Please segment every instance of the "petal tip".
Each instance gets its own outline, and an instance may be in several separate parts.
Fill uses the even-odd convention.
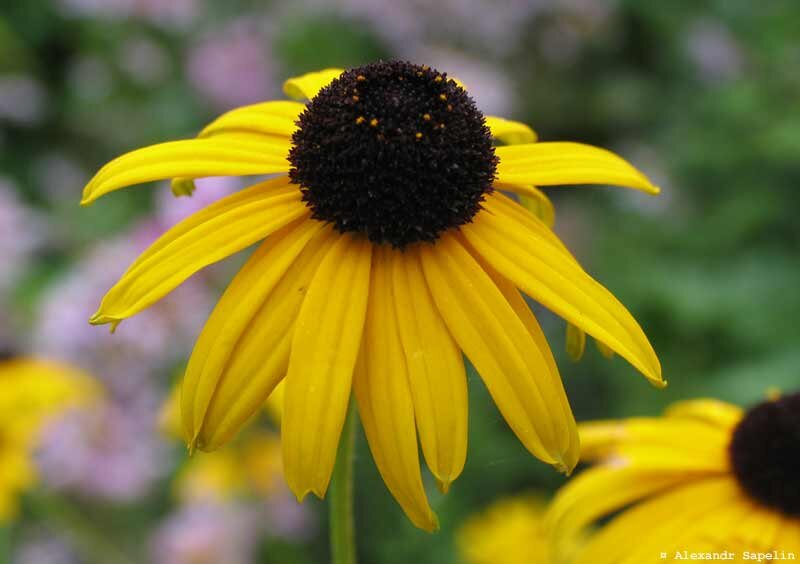
[[[325,490],[320,490],[322,489],[315,487],[310,488],[304,488],[300,490],[293,490],[297,499],[298,503],[303,503],[308,494],[312,494],[321,499],[325,499]]]
[[[94,203],[97,197],[93,195],[89,192],[87,188],[82,195],[82,198],[80,202],[80,206],[87,207]]]
[[[440,531],[440,524],[439,519],[435,512],[430,511],[430,514],[425,522],[421,524],[420,528],[425,531],[429,533],[436,533]]]
[[[437,478],[436,483],[437,487],[442,494],[446,494],[448,493],[452,483],[450,479],[444,480]]]
[[[95,325],[95,326],[108,324],[110,325],[109,329],[111,334],[115,334],[118,327],[122,323],[123,319],[110,316],[101,313],[99,309],[98,311],[90,317],[89,322],[90,325]]]
[[[560,473],[563,474],[567,477],[570,477],[576,466],[578,461],[577,457],[574,458],[574,460],[564,460],[560,455],[556,462],[551,465]]]

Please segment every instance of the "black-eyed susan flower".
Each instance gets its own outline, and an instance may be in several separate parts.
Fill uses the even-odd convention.
[[[771,560],[800,558],[800,393],[767,401],[746,412],[734,405],[706,398],[673,404],[662,417],[593,422],[580,425],[583,459],[597,464],[569,482],[556,496],[547,520],[556,537],[556,545],[567,544],[591,522],[625,509],[592,537],[573,562],[597,564],[631,564],[709,558],[701,555],[730,554],[729,561],[757,561],[757,554],[772,554]]]
[[[0,526],[13,519],[17,512],[20,494],[30,488],[36,481],[36,473],[33,455],[43,425],[69,407],[83,404],[97,393],[91,378],[75,368],[59,363],[24,357],[0,359],[0,462]]]
[[[282,436],[286,480],[299,499],[311,492],[323,497],[328,486],[352,389],[372,453],[387,485],[415,525],[430,530],[436,526],[422,483],[418,454],[418,440],[428,465],[444,490],[461,473],[467,448],[467,390],[462,352],[474,364],[510,427],[532,454],[566,472],[576,464],[579,448],[575,425],[554,360],[542,332],[521,291],[617,352],[654,383],[662,384],[659,362],[641,328],[615,297],[584,271],[546,224],[500,191],[542,198],[535,185],[615,184],[657,193],[647,178],[621,158],[600,148],[574,143],[537,143],[533,130],[519,123],[482,115],[460,84],[431,68],[403,62],[382,62],[346,71],[326,70],[287,81],[286,93],[309,102],[272,101],[236,109],[211,122],[195,139],[158,144],[125,154],[104,166],[85,188],[83,204],[124,186],[171,177],[175,194],[191,194],[195,177],[270,174],[279,175],[221,200],[172,228],[138,259],[107,294],[91,323],[116,325],[160,299],[201,268],[264,240],[225,292],[199,338],[182,383],[183,429],[191,448],[214,450],[231,438],[260,407],[278,383],[286,379]],[[493,139],[517,144],[495,148]]]

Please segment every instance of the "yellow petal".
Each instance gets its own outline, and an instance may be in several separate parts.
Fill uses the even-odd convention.
[[[597,520],[626,507],[632,503],[685,481],[685,477],[679,473],[644,472],[636,469],[609,467],[599,467],[587,470],[569,481],[557,494],[550,506],[547,516],[547,525],[560,551],[564,551],[580,537],[585,527]]]
[[[238,108],[221,115],[202,130],[198,137],[207,137],[224,134],[230,132],[247,132],[256,133],[267,136],[275,136],[289,138],[297,127],[295,123],[299,115],[304,110],[305,105],[297,102],[283,101],[272,101]]]
[[[345,70],[337,68],[330,68],[319,71],[307,73],[303,75],[289,79],[284,83],[283,88],[284,93],[291,98],[299,100],[313,98],[321,89],[329,84],[333,80],[342,74]]]
[[[619,459],[625,453],[634,454],[630,447],[659,449],[668,457],[673,453],[676,462],[680,462],[681,458],[700,461],[710,457],[716,461],[721,457],[727,460],[724,454],[729,440],[729,433],[692,420],[672,420],[660,418],[632,418],[621,421],[594,421],[581,423],[579,427],[583,447],[581,457],[584,461],[605,458]],[[671,461],[662,461],[664,466],[670,465]]]
[[[775,541],[775,545],[776,549],[783,550],[787,552],[791,552],[796,555],[800,553],[800,522],[795,518],[786,517],[781,524],[781,528]]]
[[[743,491],[740,502],[747,507],[747,513],[731,528],[730,537],[746,549],[764,551],[782,548],[775,543],[782,524],[782,515],[778,512],[753,503]]]
[[[615,463],[643,470],[663,471],[708,474],[724,474],[730,471],[729,455],[726,442],[721,442],[703,449],[691,448],[686,443],[682,443],[677,447],[673,445],[623,444],[617,448],[617,457]]]
[[[583,331],[571,324],[567,322],[566,331],[566,350],[570,358],[574,361],[580,361],[584,354],[586,341],[586,335]]]
[[[141,255],[103,299],[99,309],[89,321],[94,324],[116,323],[137,313],[162,298],[197,271],[247,247],[295,220],[308,214],[309,210],[301,201],[301,192],[284,177],[261,183],[222,199],[182,221],[162,236]]]
[[[729,429],[737,425],[745,413],[740,407],[729,403],[714,399],[694,399],[679,402],[672,404],[665,412],[665,416],[673,418],[687,418],[705,422],[723,429]]]
[[[327,226],[324,231],[316,234],[268,296],[243,335],[229,361],[226,372],[229,376],[223,376],[214,394],[200,437],[211,448],[217,448],[230,439],[267,401],[268,407],[284,398],[279,385],[287,371],[291,342],[298,313],[308,287],[327,249],[336,235]],[[271,411],[282,410],[282,400],[280,406],[274,406]]]
[[[655,561],[665,545],[673,538],[674,532],[669,529],[676,527],[687,527],[692,520],[724,505],[726,498],[730,499],[735,493],[735,486],[730,479],[723,478],[714,478],[700,481],[677,488],[666,494],[655,496],[650,500],[622,513],[595,535],[582,551],[576,560],[577,564],[616,564],[628,562],[634,551],[639,559],[635,563]],[[645,545],[655,545],[648,554],[642,554],[638,549]]]
[[[523,123],[494,116],[486,116],[486,124],[489,128],[493,137],[507,144],[533,143],[537,140],[537,136],[533,129],[527,125]]]
[[[418,527],[431,532],[438,528],[438,522],[429,505],[421,477],[415,421],[415,409],[408,369],[398,329],[398,322],[392,297],[392,255],[400,252],[380,245],[374,250],[367,314],[361,353],[353,384],[363,426],[373,457],[385,483],[408,517]]]
[[[745,516],[739,513],[743,506],[737,502],[738,486],[729,477],[718,482],[705,484],[696,488],[681,488],[694,490],[695,497],[691,500],[684,496],[673,500],[674,509],[647,531],[638,535],[637,539],[620,564],[639,564],[650,559],[657,561],[655,556],[665,549],[671,554],[691,544],[694,539],[710,530],[720,528],[729,530],[736,519]],[[682,501],[685,505],[679,506]]]
[[[495,190],[505,191],[514,193],[518,195],[520,204],[528,211],[536,216],[550,228],[552,229],[555,223],[555,209],[553,204],[549,197],[543,192],[534,186],[529,184],[514,184],[498,182],[494,182],[493,186]]]
[[[409,249],[404,252],[391,252],[392,282],[399,331],[407,365],[416,418],[423,452],[429,467],[444,489],[461,473],[466,458],[468,401],[466,377],[463,357],[436,308],[424,277],[417,249]]]
[[[321,498],[325,495],[335,461],[339,439],[344,422],[349,400],[354,366],[361,341],[367,304],[372,246],[366,239],[340,233],[327,251],[309,286],[297,318],[285,387],[284,412],[282,424],[282,446],[286,479],[290,488],[300,500],[311,491]]]
[[[602,341],[626,359],[656,385],[663,386],[660,364],[647,338],[636,321],[611,293],[589,276],[568,253],[559,248],[542,230],[547,228],[542,224],[539,230],[533,229],[511,214],[496,208],[479,213],[471,224],[465,225],[460,229],[472,246],[499,272],[527,294],[585,332]],[[530,215],[531,222],[539,221]]]
[[[568,184],[608,184],[638,189],[651,194],[656,194],[660,191],[643,174],[622,158],[607,150],[585,144],[566,142],[544,142],[496,147],[496,155],[501,159],[496,172],[499,182],[544,186]]]
[[[596,348],[605,359],[611,360],[615,355],[614,351],[610,348],[604,343],[598,340],[594,340],[595,346]]]
[[[181,177],[193,178],[215,176],[238,176],[268,174],[288,171],[290,165],[286,159],[290,146],[288,139],[280,143],[261,143],[219,139],[193,139],[168,142],[138,149],[118,157],[101,168],[85,187],[81,204],[86,206],[106,193],[133,185],[163,179]]]
[[[564,471],[572,468],[566,459],[569,437],[574,421],[562,410],[564,390],[559,379],[552,376],[543,353],[506,299],[489,276],[453,235],[445,233],[434,245],[419,245],[425,276],[437,307],[457,343],[474,364],[507,422],[521,441],[534,455]]]
[[[276,309],[272,294],[288,277],[290,285],[297,282],[288,274],[309,241],[323,227],[323,223],[308,219],[285,227],[268,238],[251,257],[233,280],[213,311],[200,336],[188,364],[182,387],[182,413],[185,435],[191,450],[195,445],[202,450],[214,450],[234,435],[245,422],[257,411],[286,372],[292,329],[302,294],[294,291],[291,304]]]
[[[568,473],[577,464],[580,452],[580,443],[577,427],[566,395],[561,384],[561,378],[546,337],[533,312],[521,294],[514,285],[504,278],[489,265],[485,261],[469,244],[464,238],[459,236],[459,240],[472,254],[481,267],[490,277],[507,301],[534,341],[538,350],[542,354],[549,380],[557,382],[557,386],[560,391],[557,395],[565,420],[570,422],[568,431],[559,435],[562,441],[558,446],[564,453],[564,462]]]
[[[548,242],[562,252],[564,256],[577,263],[577,261],[571,254],[569,250],[553,231],[539,215],[532,212],[519,204],[509,197],[499,192],[494,192],[484,199],[483,205],[484,209],[493,214],[501,216],[507,215],[512,217],[526,228],[535,232]]]

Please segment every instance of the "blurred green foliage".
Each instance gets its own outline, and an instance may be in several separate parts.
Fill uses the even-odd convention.
[[[796,390],[800,381],[800,222],[797,217],[800,206],[800,3],[790,0],[755,3],[744,0],[645,2],[629,0],[610,5],[608,19],[598,25],[552,8],[525,23],[521,41],[506,54],[489,56],[477,49],[468,54],[509,74],[520,103],[514,117],[533,124],[543,140],[568,139],[612,147],[663,182],[663,195],[658,199],[615,189],[550,189],[557,211],[557,229],[589,270],[626,304],[646,330],[660,356],[670,388],[656,391],[619,358],[608,362],[590,346],[582,363],[571,363],[563,351],[563,323],[546,313],[542,315],[578,419],[656,413],[672,400],[710,395],[746,404],[759,401],[770,386]],[[151,194],[145,188],[121,192],[87,212],[77,207],[81,185],[54,199],[35,174],[39,162],[54,151],[68,156],[89,173],[117,153],[148,143],[193,133],[217,112],[193,91],[180,61],[197,37],[134,20],[68,19],[48,1],[5,2],[0,10],[0,74],[23,73],[43,83],[47,93],[45,115],[34,124],[0,123],[0,172],[16,181],[26,199],[46,213],[65,238],[32,269],[17,294],[20,311],[34,309],[39,289],[96,240],[150,210]],[[464,518],[500,495],[531,489],[552,491],[563,479],[528,455],[506,427],[475,373],[470,371],[470,449],[466,470],[446,497],[429,487],[443,530],[432,537],[413,529],[384,488],[361,436],[358,449],[357,512],[360,554],[367,563],[457,562],[452,535]],[[343,16],[295,10],[276,22],[269,49],[282,76],[331,65],[346,66],[397,54],[367,23]],[[155,42],[166,51],[167,77],[155,86],[140,85],[117,66],[127,39],[143,37]],[[692,39],[704,29],[724,29],[728,52],[719,72],[692,59]],[[327,538],[321,533],[307,548],[273,545],[263,551],[261,562],[324,562]],[[87,55],[108,71],[107,91],[100,97],[67,70]],[[555,30],[569,32],[579,42],[565,58],[549,57],[541,42]],[[217,4],[206,27],[244,11],[274,9]]]

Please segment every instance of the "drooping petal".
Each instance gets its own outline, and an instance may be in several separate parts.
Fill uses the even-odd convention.
[[[271,233],[309,213],[308,208],[301,202],[301,192],[284,177],[261,183],[222,199],[177,224],[154,243],[139,257],[103,299],[100,307],[90,321],[94,324],[117,323],[139,312],[163,297],[200,269],[229,256],[264,238]]]
[[[214,450],[234,435],[249,418],[257,411],[286,372],[294,320],[304,294],[294,288],[307,282],[313,272],[317,251],[327,239],[323,235],[317,237],[312,249],[306,249],[309,242],[324,226],[321,222],[308,219],[284,228],[267,239],[252,256],[233,280],[213,311],[198,340],[188,364],[182,387],[182,415],[185,437],[192,450],[195,445],[202,450]]]
[[[503,277],[486,262],[463,237],[459,235],[459,241],[469,251],[481,267],[490,277],[527,330],[534,342],[544,361],[547,372],[547,377],[551,382],[555,382],[559,391],[557,395],[564,419],[571,422],[568,431],[559,435],[562,441],[558,446],[564,454],[564,462],[569,471],[578,463],[580,451],[580,440],[572,411],[562,385],[560,374],[545,335],[534,314],[522,295],[512,283]]]
[[[226,134],[232,132],[250,132],[268,136],[290,137],[296,128],[296,121],[299,115],[304,110],[305,105],[297,102],[285,101],[271,101],[234,109],[220,116],[204,128],[198,136],[202,138]]]
[[[495,151],[500,160],[497,170],[497,180],[506,183],[545,186],[569,184],[608,184],[638,189],[651,194],[657,194],[660,190],[651,183],[647,177],[622,158],[607,150],[585,144],[566,142],[543,142],[497,147]]]
[[[392,295],[392,254],[400,253],[381,245],[374,250],[367,314],[359,364],[355,374],[353,385],[364,430],[376,464],[387,486],[412,522],[423,530],[432,531],[438,529],[438,522],[429,505],[421,477],[415,420],[415,408],[405,356],[398,329],[398,322]]]
[[[274,416],[282,417],[283,393],[279,385],[288,369],[289,355],[296,319],[307,288],[335,234],[327,227],[312,239],[262,305],[229,361],[228,372],[239,376],[229,380],[223,377],[212,400],[200,438],[211,448],[217,448],[223,444],[263,406],[266,399],[268,411]],[[261,357],[273,342],[276,346],[267,364]],[[250,375],[243,383],[240,378]]]
[[[627,360],[654,384],[663,386],[659,361],[641,328],[631,315],[612,294],[588,275],[568,252],[555,242],[544,224],[537,229],[531,227],[540,221],[530,214],[527,223],[496,206],[491,212],[487,210],[476,215],[473,223],[462,226],[461,231],[473,247],[499,272],[527,294],[585,332],[602,341]]]
[[[163,179],[180,177],[193,178],[216,176],[239,176],[268,174],[288,171],[290,165],[286,159],[290,146],[288,139],[284,142],[248,142],[241,139],[192,139],[162,143],[135,150],[113,160],[100,169],[85,187],[81,204],[88,205],[105,194],[132,185]]]
[[[486,116],[486,124],[489,128],[493,137],[504,143],[509,144],[533,143],[538,139],[534,129],[523,123],[494,116]]]
[[[282,424],[282,438],[285,474],[288,485],[300,500],[310,491],[320,497],[325,495],[335,461],[339,439],[344,422],[350,395],[353,372],[362,336],[368,297],[372,246],[367,240],[341,233],[335,238],[312,279],[297,318],[285,386],[284,413]]]
[[[341,75],[345,70],[337,68],[330,68],[319,71],[312,72],[296,77],[288,79],[283,86],[283,90],[286,95],[296,100],[309,99],[313,98],[321,89],[329,84],[334,79]]]
[[[467,449],[467,422],[468,404],[466,376],[463,357],[439,313],[427,286],[417,249],[409,249],[404,252],[391,252],[392,270],[392,283],[397,322],[407,366],[420,440],[427,463],[443,490],[461,473],[465,462]]]
[[[521,320],[489,276],[453,235],[445,233],[434,246],[419,245],[424,273],[435,302],[453,337],[477,369],[504,417],[520,440],[534,455],[564,471],[572,470],[566,457],[574,420],[565,414],[561,396],[564,392],[560,380],[553,378],[543,354]]]

